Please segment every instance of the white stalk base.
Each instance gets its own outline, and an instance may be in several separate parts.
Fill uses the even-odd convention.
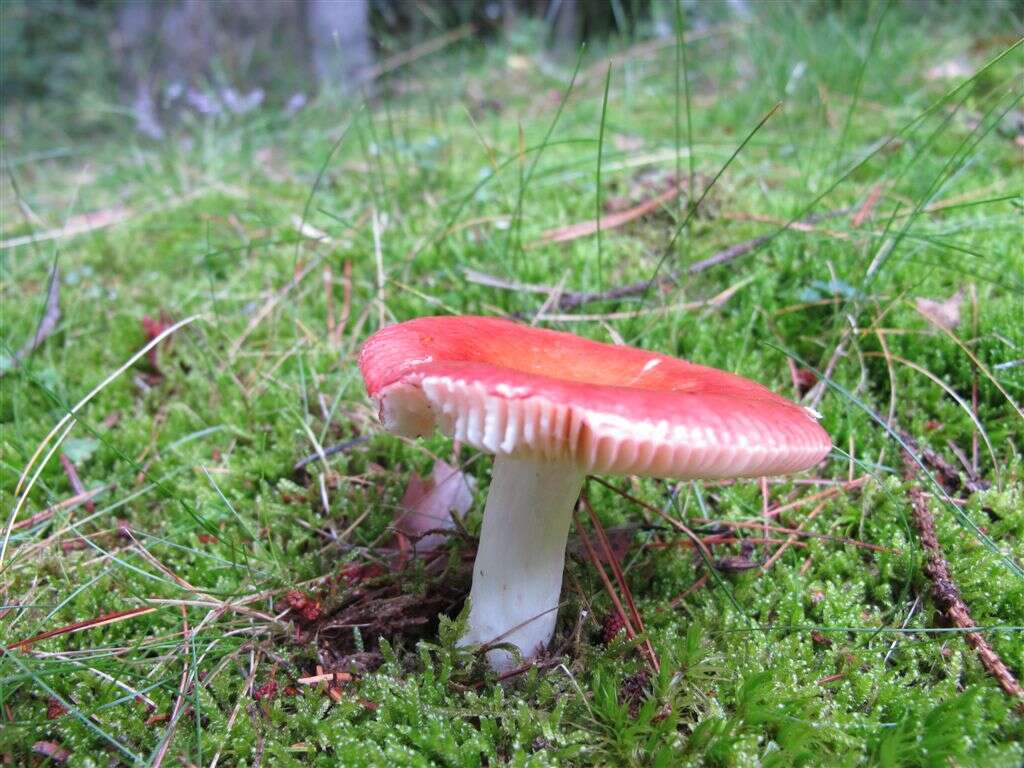
[[[459,643],[464,645],[510,643],[518,647],[525,660],[532,658],[545,648],[554,633],[565,558],[565,550],[570,520],[585,474],[574,464],[547,459],[495,456],[491,484],[485,510],[470,595],[471,605],[467,632]],[[499,673],[513,668],[516,662],[513,654],[503,648],[487,651],[488,662]]]

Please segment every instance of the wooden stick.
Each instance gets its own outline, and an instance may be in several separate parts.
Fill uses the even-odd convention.
[[[932,593],[935,603],[954,625],[962,629],[971,630],[976,626],[949,571],[949,567],[937,538],[933,517],[928,507],[926,495],[920,487],[912,486],[908,492],[912,508],[914,521],[921,537],[921,542],[927,556],[925,570],[932,582]],[[975,649],[983,666],[997,681],[1002,689],[1010,696],[1018,700],[1017,711],[1024,715],[1024,690],[1016,678],[981,633],[969,631],[964,634],[967,643]],[[916,470],[907,466],[912,480],[916,475]]]

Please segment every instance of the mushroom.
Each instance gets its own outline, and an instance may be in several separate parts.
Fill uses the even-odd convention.
[[[527,660],[542,652],[554,633],[569,524],[586,473],[688,479],[755,477],[795,472],[815,465],[829,452],[832,442],[816,421],[817,415],[740,376],[645,350],[596,342],[566,333],[534,328],[491,317],[452,316],[420,318],[381,329],[363,345],[358,364],[385,429],[408,438],[428,435],[435,429],[495,457],[473,574],[467,632],[460,642],[479,645],[513,644]],[[493,669],[506,672],[515,662],[512,652],[492,646],[486,655]]]

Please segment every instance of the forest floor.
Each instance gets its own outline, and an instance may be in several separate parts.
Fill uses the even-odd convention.
[[[2,251],[3,345],[0,556],[0,763],[219,765],[938,765],[1021,766],[1023,719],[952,617],[948,584],[936,598],[918,523],[931,517],[951,577],[980,634],[1012,673],[1024,674],[1024,370],[1021,80],[1024,50],[999,19],[951,7],[941,19],[910,18],[915,6],[875,7],[860,24],[765,3],[762,17],[648,42],[557,63],[514,43],[462,43],[390,74],[363,109],[318,100],[299,111],[187,120],[161,145],[122,130],[83,139],[71,126],[102,104],[45,105],[19,115],[4,138]],[[793,478],[717,484],[593,477],[584,492],[622,563],[623,583],[572,534],[553,655],[501,682],[455,642],[491,461],[442,437],[404,442],[379,428],[354,360],[361,343],[381,325],[429,314],[495,314],[662,352],[735,372],[817,409],[835,444],[826,462]],[[474,489],[463,525],[433,560],[395,558],[395,519],[422,499],[413,473],[427,478],[438,459],[454,464]],[[629,641],[598,568],[624,603],[634,601],[644,634]],[[658,276],[650,289],[607,292]]]

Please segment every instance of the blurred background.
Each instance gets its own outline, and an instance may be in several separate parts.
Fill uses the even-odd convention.
[[[6,0],[0,4],[0,40],[5,134],[11,138],[25,122],[39,116],[33,106],[61,104],[73,112],[64,123],[71,134],[106,130],[129,119],[141,134],[157,140],[181,120],[250,112],[269,107],[296,112],[318,94],[334,97],[374,97],[404,87],[387,76],[424,56],[455,47],[477,52],[498,41],[532,55],[539,52],[554,61],[574,58],[584,42],[593,49],[650,39],[671,38],[679,21],[696,33],[727,21],[744,21],[769,9],[770,5],[742,0],[686,0],[679,5],[661,0],[216,0],[116,0]],[[993,30],[1021,16],[1020,2],[991,0],[981,3],[916,2],[901,4],[901,14],[922,19],[976,14]],[[798,5],[807,18],[841,17],[844,23],[862,23],[873,14],[871,3],[816,0]]]

